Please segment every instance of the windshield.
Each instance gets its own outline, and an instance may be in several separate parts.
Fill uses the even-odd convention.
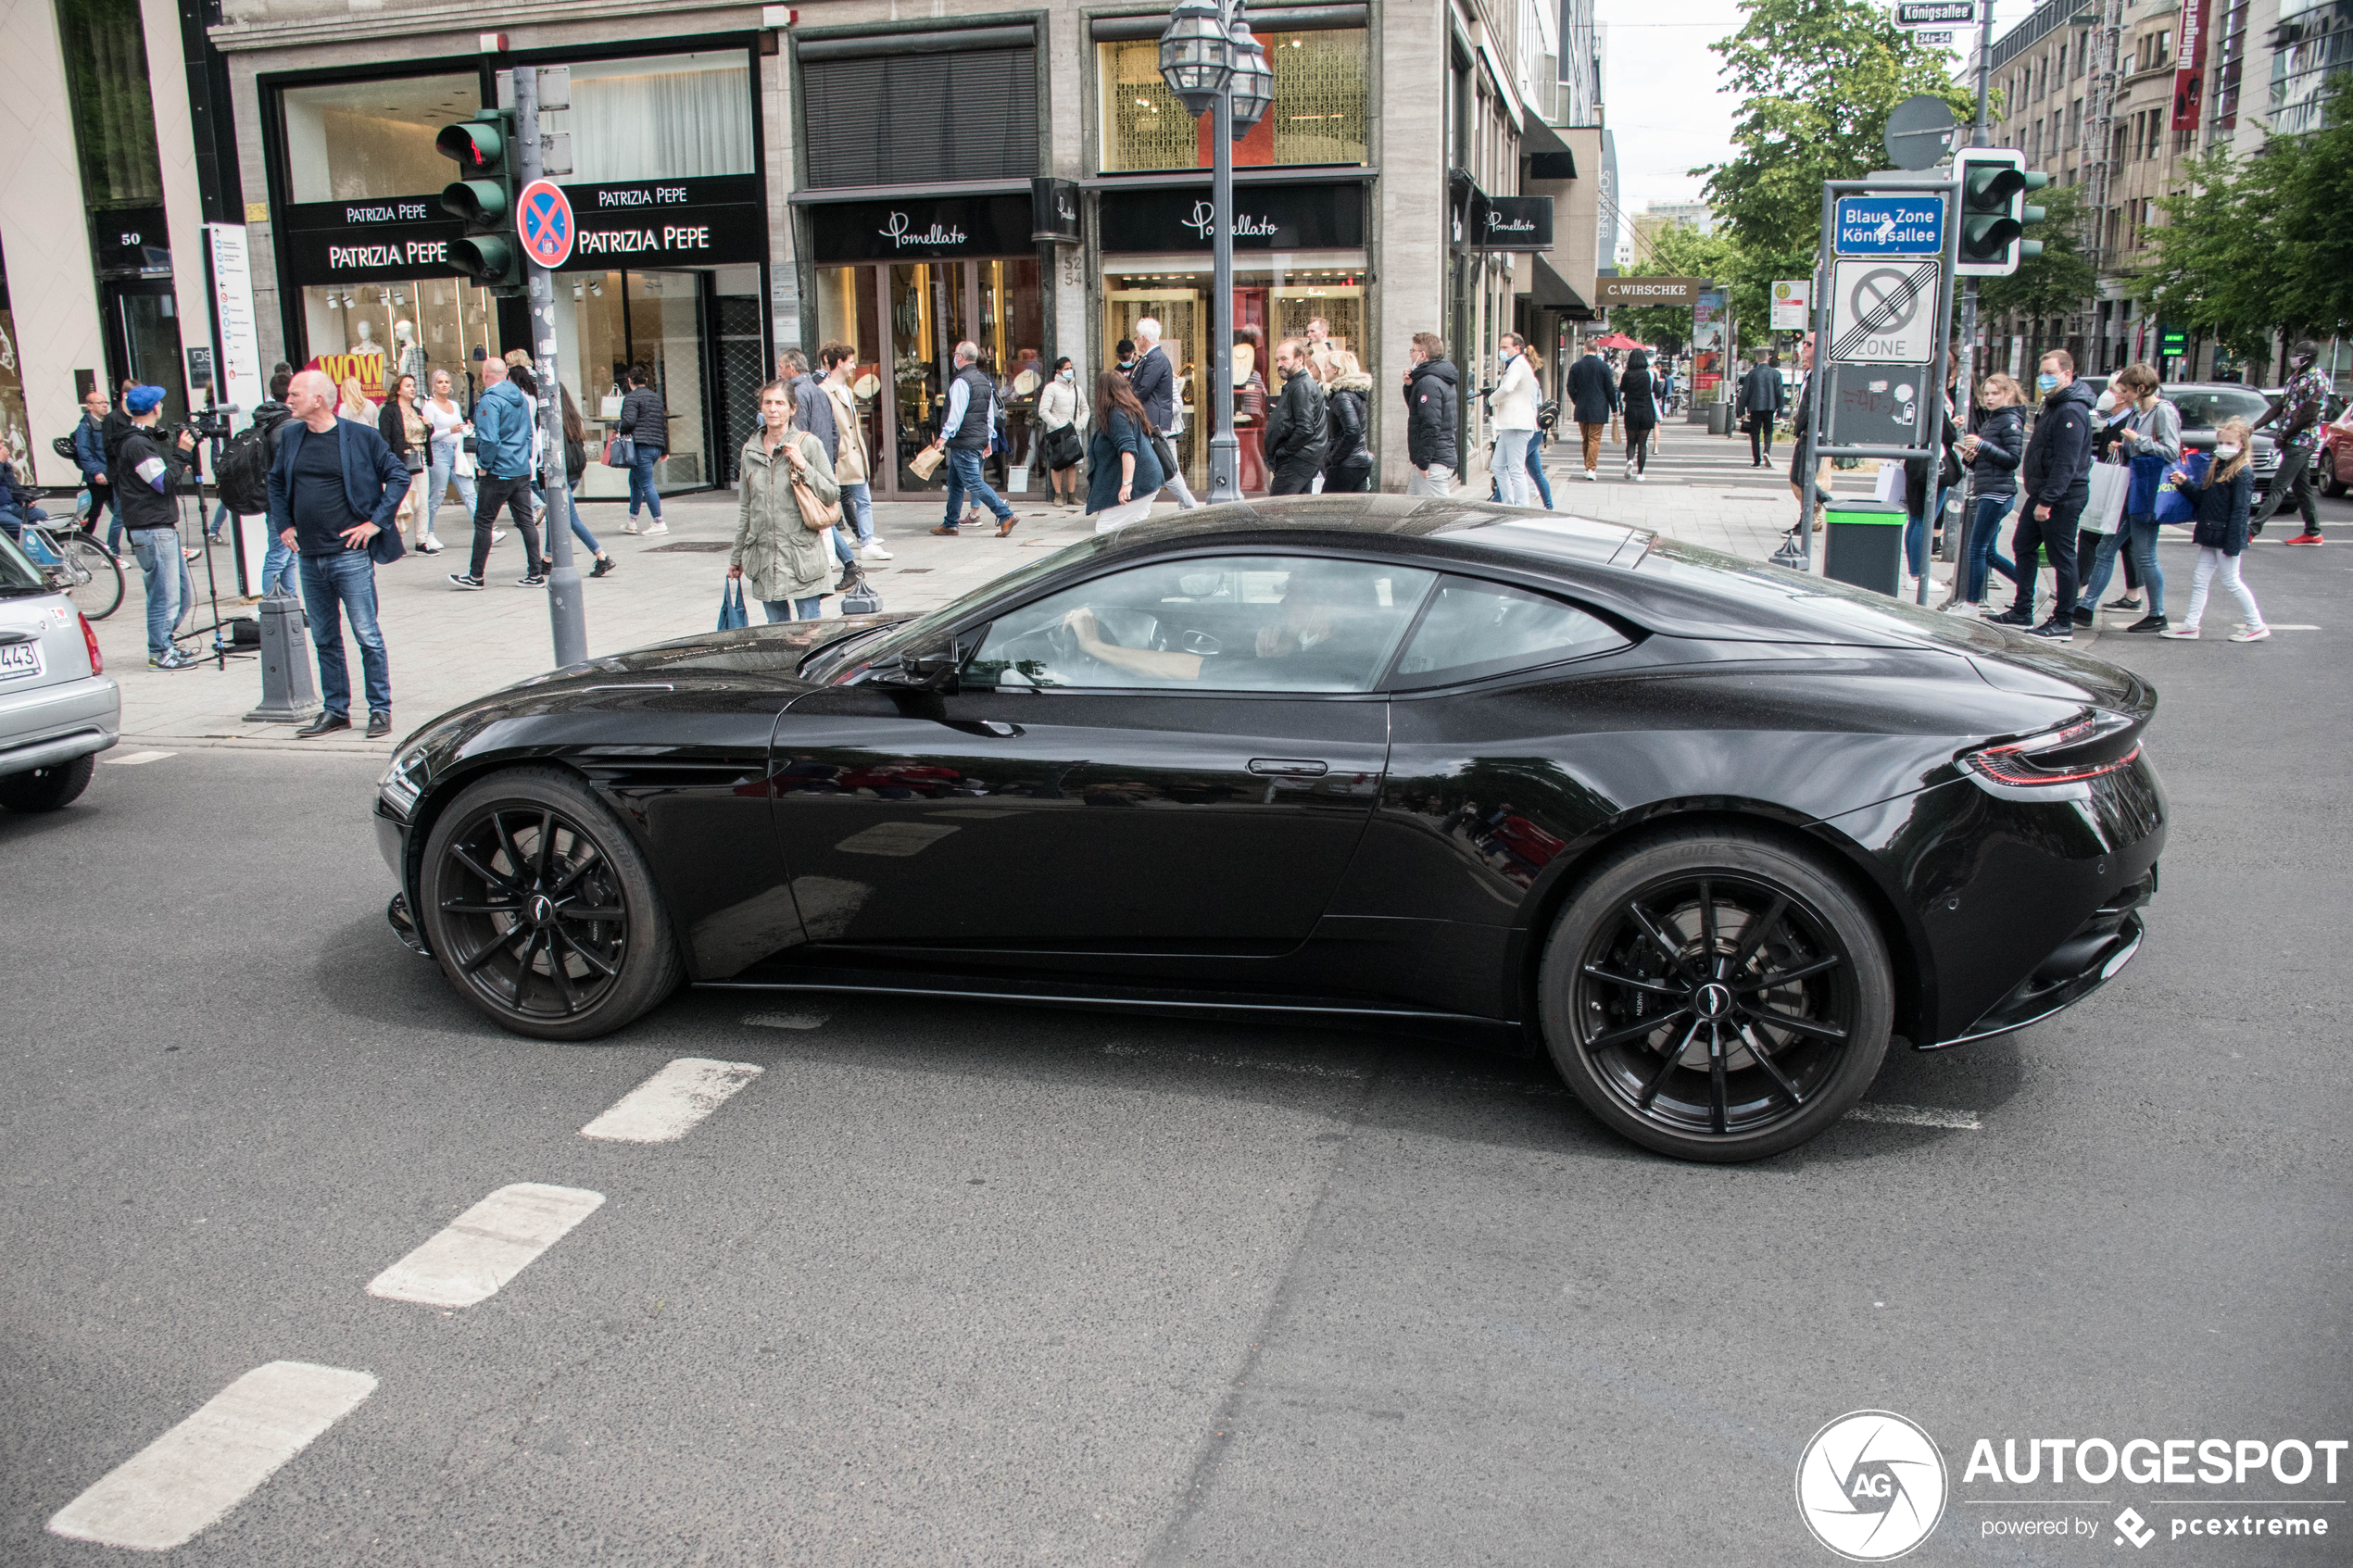
[[[0,595],[18,596],[29,594],[44,594],[53,591],[46,578],[21,551],[16,543],[4,533],[0,533]]]
[[[2258,419],[2270,408],[2269,401],[2257,390],[2240,387],[2171,388],[2163,394],[2177,406],[2184,430],[2212,430],[2230,418]]]
[[[980,605],[1013,592],[1099,550],[1108,535],[1096,535],[1053,552],[1016,571],[992,580],[940,608],[905,622],[883,629],[879,639],[872,635],[854,636],[823,648],[803,672],[804,678],[829,684],[846,680],[911,646],[920,647],[937,639]]]

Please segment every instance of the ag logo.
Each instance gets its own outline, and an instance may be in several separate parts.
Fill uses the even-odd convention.
[[[1838,1555],[1854,1562],[1877,1562],[1903,1556],[1929,1536],[1940,1519],[1946,1500],[1947,1476],[1940,1451],[1921,1427],[1893,1412],[1863,1410],[1836,1419],[1815,1435],[1800,1458],[1795,1489],[1802,1517],[1818,1540]]]

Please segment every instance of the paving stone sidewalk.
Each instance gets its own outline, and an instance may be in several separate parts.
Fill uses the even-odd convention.
[[[457,704],[551,667],[553,655],[547,594],[513,585],[527,565],[512,532],[492,550],[485,590],[459,592],[447,576],[464,568],[470,530],[454,506],[443,510],[445,552],[430,558],[414,554],[378,573],[380,619],[389,647],[395,722],[392,739],[369,742],[356,733],[298,742],[290,724],[250,724],[242,719],[262,697],[259,661],[248,656],[172,673],[146,669],[140,576],[132,564],[123,605],[96,629],[109,671],[120,683],[124,707],[123,750],[196,744],[384,752],[417,727]],[[1774,549],[1796,511],[1780,474],[1751,470],[1744,444],[1677,429],[1642,483],[1627,483],[1614,448],[1596,483],[1563,465],[1571,449],[1558,443],[1545,450],[1557,510],[1640,526],[1758,559]],[[667,499],[663,536],[624,534],[625,508],[616,503],[585,503],[582,519],[616,559],[615,571],[584,584],[588,647],[597,656],[705,630],[716,621],[726,552],[738,519],[733,492]],[[927,610],[1091,532],[1081,512],[1017,501],[1020,525],[1005,539],[988,524],[950,539],[929,533],[942,514],[937,501],[877,504],[876,529],[894,558],[867,564],[887,611]],[[254,614],[254,606],[235,597],[234,563],[226,546],[212,549],[221,617]],[[191,564],[198,596],[196,626],[212,622],[204,559]],[[1869,474],[1841,474],[1840,494],[1868,494]],[[361,678],[356,646],[345,641],[355,691]]]

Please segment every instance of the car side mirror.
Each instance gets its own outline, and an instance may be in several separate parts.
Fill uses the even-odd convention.
[[[958,663],[952,645],[922,649],[910,649],[901,653],[896,669],[878,672],[879,678],[886,684],[904,688],[925,690],[946,695],[954,693],[958,688]]]

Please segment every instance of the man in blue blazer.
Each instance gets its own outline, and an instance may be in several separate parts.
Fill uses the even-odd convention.
[[[360,652],[370,715],[366,734],[372,739],[389,734],[391,697],[384,641],[378,623],[374,564],[396,560],[406,552],[393,521],[412,476],[373,426],[336,418],[337,388],[324,373],[308,370],[294,377],[286,397],[292,421],[277,442],[268,482],[271,521],[285,546],[297,551],[307,621],[316,648],[323,705],[321,713],[295,733],[308,738],[350,727],[350,687],[343,644],[341,616],[347,615]]]

